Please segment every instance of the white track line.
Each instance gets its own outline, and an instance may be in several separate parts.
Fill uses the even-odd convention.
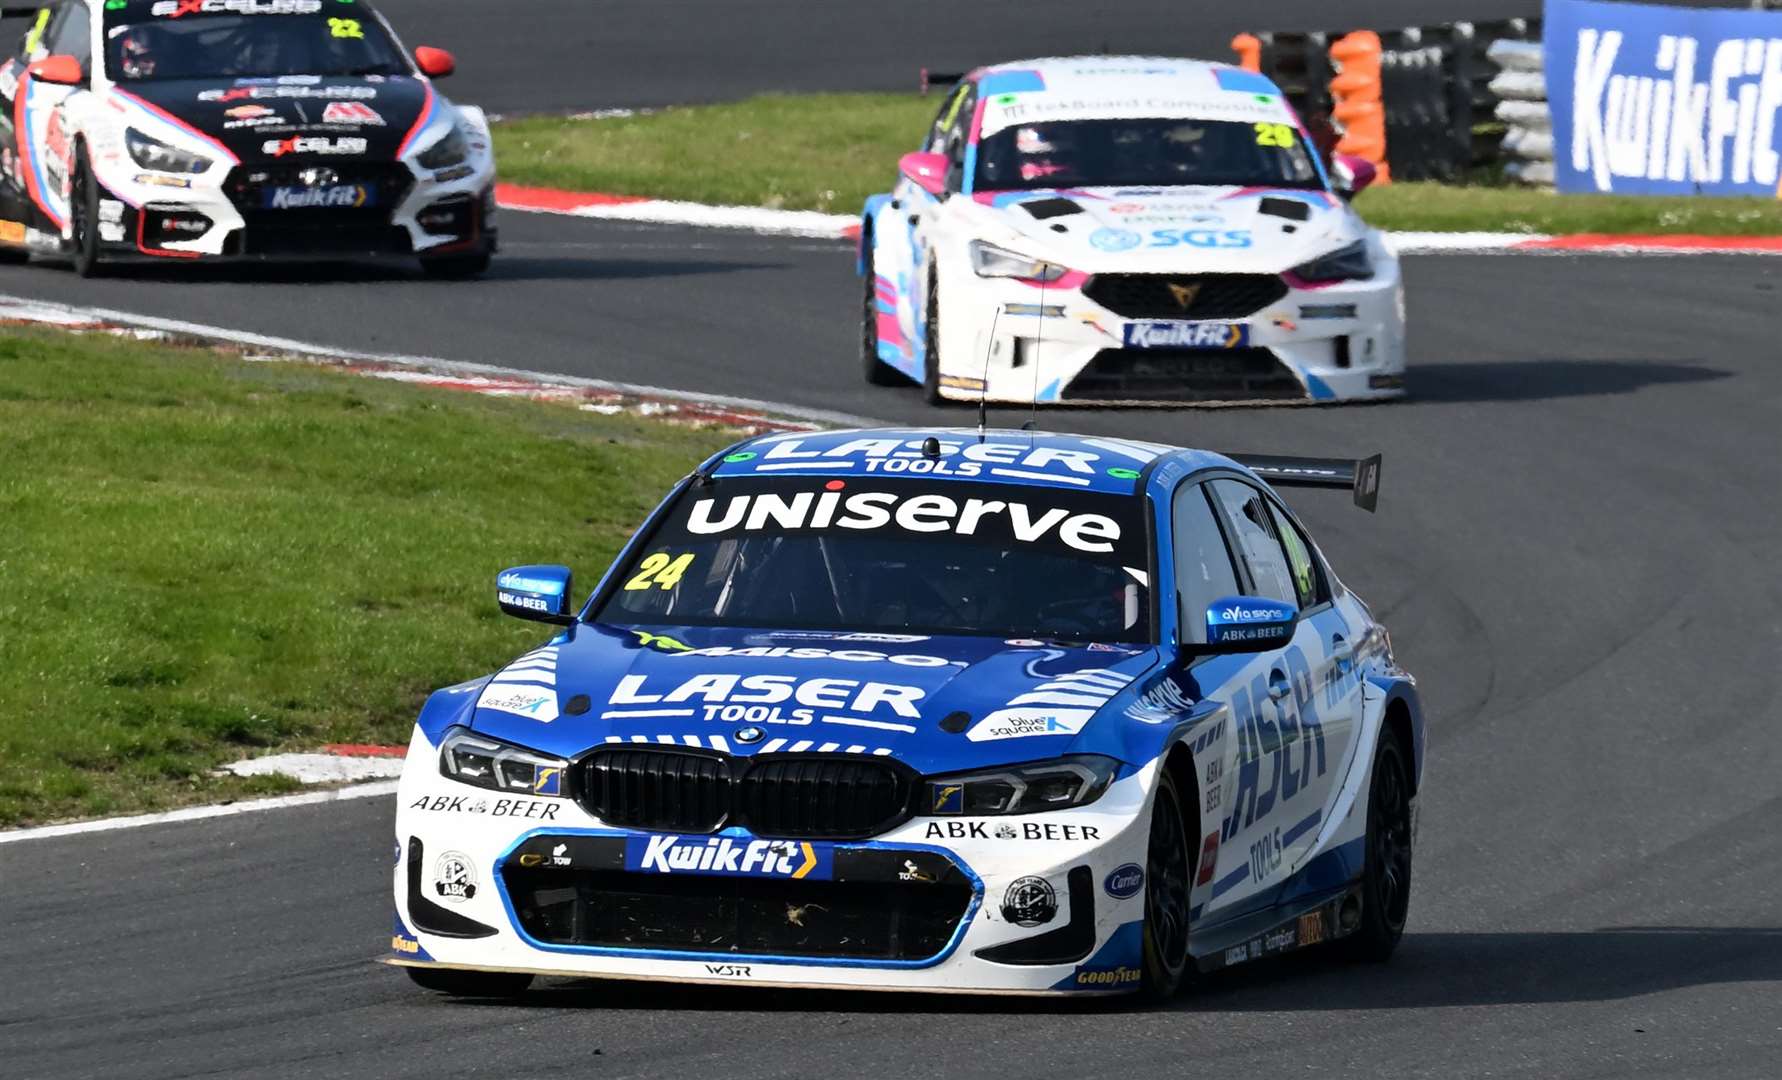
[[[65,316],[68,322],[106,322],[169,333],[204,337],[284,353],[328,359],[411,366],[444,375],[520,378],[573,387],[678,401],[702,406],[753,411],[834,426],[875,426],[879,421],[840,412],[808,408],[779,402],[572,376],[489,364],[449,360],[425,355],[365,352],[192,322],[103,308],[77,306],[0,293],[0,303],[14,303],[40,309],[47,314]]]
[[[154,825],[226,817],[279,809],[395,794],[397,781],[380,781],[329,790],[216,805],[198,806],[158,813],[27,828],[0,832],[0,845],[17,842],[128,829]]]

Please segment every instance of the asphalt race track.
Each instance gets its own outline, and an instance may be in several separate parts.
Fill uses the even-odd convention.
[[[372,963],[387,941],[391,805],[380,799],[0,847],[0,1076],[12,1078],[804,1076],[901,1075],[986,1078],[1185,1076],[1774,1078],[1782,1057],[1781,629],[1774,539],[1782,532],[1782,388],[1774,327],[1782,263],[1755,258],[1636,259],[1445,256],[1409,259],[1414,402],[1369,408],[1045,413],[1042,423],[1238,450],[1386,456],[1380,514],[1368,517],[1335,493],[1295,498],[1344,577],[1382,613],[1432,712],[1410,934],[1391,966],[1353,969],[1307,954],[1212,978],[1169,1008],[608,984],[548,984],[523,1007],[457,1003],[416,991],[399,972]],[[437,284],[406,272],[158,273],[87,283],[48,265],[0,269],[0,292],[84,302],[367,349],[390,349],[754,396],[894,420],[970,424],[971,410],[927,410],[912,391],[868,390],[857,376],[851,253],[842,245],[507,214],[497,269],[483,283]]]

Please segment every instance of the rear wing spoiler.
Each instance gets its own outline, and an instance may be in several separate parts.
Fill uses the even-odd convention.
[[[1382,455],[1378,454],[1359,460],[1290,457],[1284,456],[1232,454],[1230,458],[1249,469],[1272,485],[1341,488],[1350,489],[1356,505],[1370,512],[1376,511]]]
[[[931,88],[942,88],[956,84],[965,78],[966,72],[936,72],[924,67],[920,69],[919,84],[919,92],[921,96],[927,96]]]

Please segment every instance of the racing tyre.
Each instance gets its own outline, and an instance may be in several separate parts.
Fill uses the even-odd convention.
[[[1390,957],[1404,934],[1410,894],[1412,861],[1412,840],[1409,769],[1406,755],[1397,738],[1389,732],[1382,735],[1376,757],[1369,797],[1365,843],[1366,861],[1362,879],[1362,915],[1360,929],[1340,943],[1340,950],[1351,959],[1366,962],[1384,962]]]
[[[924,360],[922,385],[924,401],[935,406],[947,404],[940,394],[938,283],[938,272],[931,271],[928,281],[924,327]]]
[[[864,279],[861,340],[861,360],[864,377],[869,384],[877,386],[892,386],[905,382],[901,375],[881,360],[878,354],[876,273],[874,267],[874,256],[871,234],[863,236],[863,275]]]
[[[428,277],[445,280],[464,280],[479,277],[491,267],[492,254],[486,251],[481,253],[420,258],[423,271]]]
[[[85,142],[77,145],[69,212],[71,217],[72,245],[71,253],[73,270],[84,279],[99,276],[102,272],[97,224],[99,216],[100,187],[90,168]]]
[[[1157,794],[1153,804],[1146,868],[1141,997],[1156,1002],[1168,1000],[1179,990],[1188,969],[1189,896],[1194,860],[1183,812],[1181,795],[1170,772],[1161,771]]]
[[[526,991],[534,979],[533,975],[521,973],[487,972],[440,968],[404,967],[404,971],[417,986],[428,990],[459,997],[500,998],[518,997]]]

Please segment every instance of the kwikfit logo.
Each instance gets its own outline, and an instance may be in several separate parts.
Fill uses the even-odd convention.
[[[1134,348],[1197,348],[1218,349],[1234,347],[1241,338],[1240,328],[1230,324],[1175,322],[1141,322],[1129,324],[1126,328],[1126,346]]]
[[[628,870],[658,873],[684,873],[737,876],[827,879],[828,849],[820,850],[810,843],[762,840],[739,841],[726,837],[684,837],[672,835],[633,836],[627,839],[626,864]]]
[[[356,208],[365,205],[368,195],[364,188],[357,185],[310,188],[281,187],[274,189],[269,199],[269,209],[340,208]]]
[[[1683,182],[1775,185],[1782,174],[1782,156],[1774,145],[1777,114],[1782,108],[1782,39],[1727,39],[1714,46],[1707,81],[1695,80],[1701,47],[1696,37],[1660,35],[1651,66],[1656,75],[1616,74],[1624,42],[1622,31],[1580,30],[1573,80],[1571,164],[1580,173],[1588,173],[1597,191],[1612,191],[1614,177]]]

